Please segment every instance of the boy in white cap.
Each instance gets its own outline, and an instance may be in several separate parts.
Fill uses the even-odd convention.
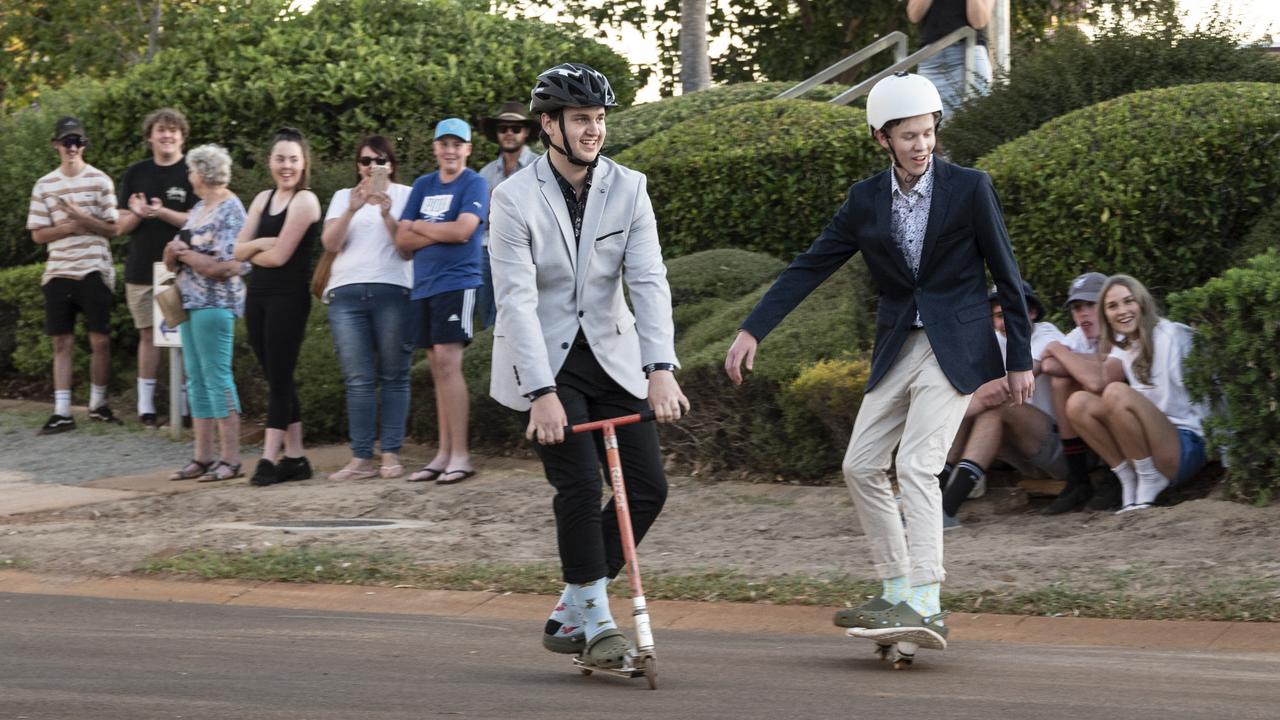
[[[937,479],[974,390],[989,380],[1006,376],[1012,405],[1029,401],[1034,385],[1029,344],[1030,326],[1019,273],[991,180],[985,173],[946,162],[933,154],[943,104],[934,85],[921,76],[901,72],[878,82],[867,98],[867,116],[873,138],[885,150],[892,167],[851,187],[846,201],[812,245],[789,265],[743,323],[724,364],[731,381],[741,383],[743,366],[751,370],[758,343],[802,300],[856,253],[861,252],[879,291],[877,333],[868,384],[843,464],[844,477],[853,497],[884,594],[867,604],[836,613],[835,624],[855,635],[875,639],[884,650],[897,642],[901,663],[910,663],[916,645],[944,649],[948,629],[941,623],[940,588],[943,578],[941,494]],[[989,269],[1006,313],[1007,352],[1003,361],[992,327],[985,274]],[[897,446],[896,476],[903,500],[905,529],[887,472]]]

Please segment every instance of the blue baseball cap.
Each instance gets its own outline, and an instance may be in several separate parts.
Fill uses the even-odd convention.
[[[435,128],[434,139],[438,140],[446,136],[454,136],[466,142],[471,142],[471,127],[465,120],[458,118],[448,118],[439,122]]]

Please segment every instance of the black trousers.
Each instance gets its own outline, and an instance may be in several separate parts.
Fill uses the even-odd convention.
[[[246,298],[245,317],[248,340],[262,369],[269,388],[267,428],[285,430],[291,423],[300,422],[301,416],[294,375],[301,347],[304,339],[311,302],[311,295],[305,291],[300,293],[258,295],[251,292]]]
[[[606,482],[607,466],[601,434],[597,432],[586,435],[570,434],[562,445],[534,445],[544,467],[547,479],[556,490],[553,505],[556,520],[559,550],[565,582],[580,584],[606,576],[615,577],[625,564],[613,498],[601,509],[602,485]],[[584,342],[575,343],[555,381],[570,425],[647,411],[647,402],[631,395],[608,376]],[[639,543],[660,512],[666,500],[668,489],[654,423],[627,425],[616,429],[635,541]]]

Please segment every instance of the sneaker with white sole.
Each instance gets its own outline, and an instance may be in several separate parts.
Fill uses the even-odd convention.
[[[49,435],[61,433],[75,429],[76,425],[74,420],[71,416],[67,416],[52,414],[38,432],[39,435]]]
[[[847,631],[848,636],[875,640],[882,644],[890,644],[900,642],[911,642],[926,648],[946,650],[949,629],[940,621],[950,613],[945,611],[931,616],[923,616],[905,602],[900,602],[888,609],[880,611],[866,611],[864,615],[868,621],[866,627],[852,628]]]
[[[122,421],[115,417],[113,412],[108,405],[104,404],[89,411],[88,416],[91,420],[113,424],[122,425]]]

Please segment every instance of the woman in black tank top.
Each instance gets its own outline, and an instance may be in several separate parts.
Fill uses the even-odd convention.
[[[306,140],[299,131],[286,128],[278,131],[271,145],[269,165],[276,188],[257,194],[236,245],[236,259],[253,263],[246,298],[245,317],[249,341],[270,388],[263,453],[250,483],[258,486],[311,478],[312,471],[303,449],[300,406],[293,377],[306,329],[311,302],[309,291],[312,253],[322,231],[320,203],[309,187],[310,158]]]

